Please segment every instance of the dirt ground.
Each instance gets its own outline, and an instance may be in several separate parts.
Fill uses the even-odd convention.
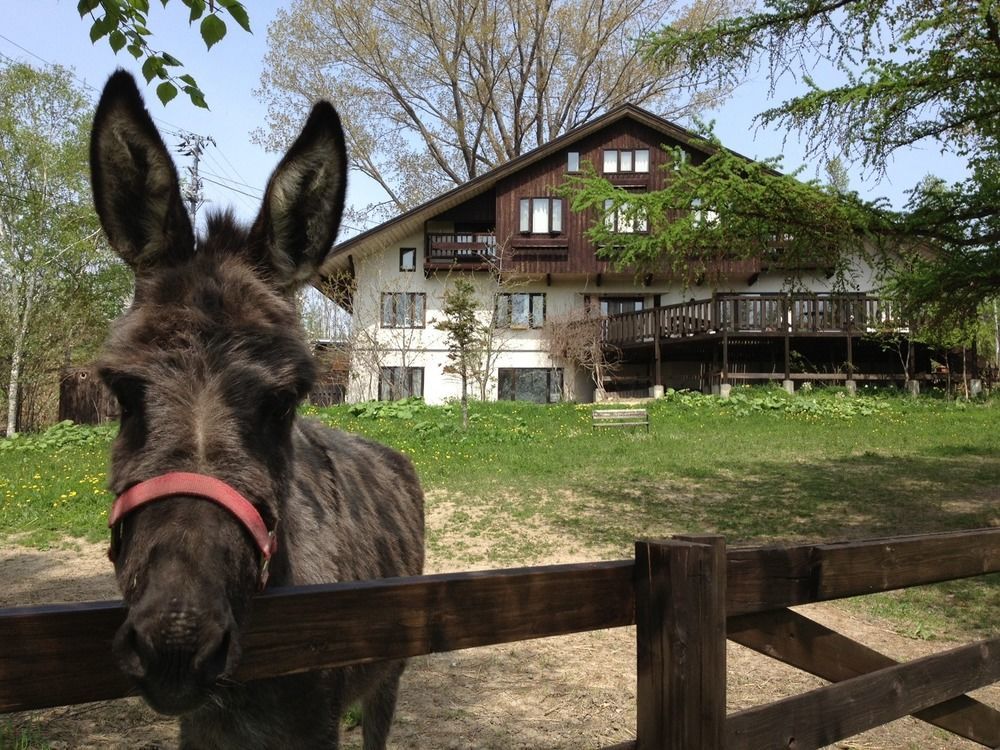
[[[413,660],[404,678],[390,747],[436,750],[482,749],[490,750],[598,748],[635,738],[635,676],[634,629],[626,628],[429,656]],[[6,715],[0,719],[59,750],[82,748],[124,748],[150,750],[176,746],[175,721],[157,716],[137,698]],[[117,594],[103,545],[75,543],[43,552],[10,544],[0,552],[0,606],[116,598]],[[820,686],[823,682],[731,643],[728,650],[729,711],[741,709]],[[833,604],[802,607],[802,613],[900,660],[906,660],[951,647],[951,643],[905,639],[879,622],[863,619]],[[909,717],[831,747],[933,750],[979,747]],[[440,558],[429,560],[429,572],[468,569],[468,564]],[[980,700],[1000,708],[1000,684],[975,693]],[[569,559],[531,561],[536,563],[569,562],[602,558],[580,549]],[[361,731],[346,731],[343,746],[352,750],[361,747]]]

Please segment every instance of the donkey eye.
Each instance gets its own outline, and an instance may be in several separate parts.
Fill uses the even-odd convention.
[[[110,387],[120,406],[122,421],[135,415],[141,407],[145,393],[145,383],[137,379],[131,378],[118,378],[111,383]]]
[[[261,402],[261,414],[262,420],[274,425],[289,423],[294,415],[298,399],[294,393],[284,392],[269,393]]]

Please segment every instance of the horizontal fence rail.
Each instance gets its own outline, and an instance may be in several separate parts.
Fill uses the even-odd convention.
[[[1000,572],[1000,528],[865,541],[726,550],[720,537],[637,543],[637,561],[629,560],[441,575],[283,589],[258,596],[243,644],[243,662],[235,678],[242,680],[636,624],[639,661],[639,741],[618,746],[687,748],[792,746],[780,726],[793,726],[798,748],[817,747],[909,713],[993,748],[1000,744],[1000,713],[961,694],[1000,679],[1000,638],[901,665],[786,608],[791,606]],[[111,658],[111,641],[126,613],[120,601],[0,609],[0,713],[120,697],[130,690]],[[724,641],[726,637],[838,684],[725,718]],[[831,708],[859,701],[879,708],[830,714]],[[656,645],[657,638],[683,638],[683,651]],[[673,732],[668,744],[643,744],[649,734]],[[687,718],[665,726],[659,716],[662,707]],[[699,706],[692,708],[685,696],[698,684]]]

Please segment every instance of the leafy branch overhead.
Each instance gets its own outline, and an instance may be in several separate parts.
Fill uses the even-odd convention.
[[[124,48],[137,60],[143,60],[142,71],[147,83],[159,80],[156,90],[158,98],[165,104],[175,98],[179,91],[185,93],[196,106],[207,108],[205,96],[194,77],[187,73],[181,73],[184,64],[168,52],[155,49],[148,43],[153,34],[148,26],[149,0],[79,0],[77,8],[82,18],[91,17],[90,39],[94,43],[106,37],[111,48],[116,54]],[[188,8],[190,25],[199,22],[199,31],[208,50],[225,37],[228,29],[223,17],[225,13],[247,33],[252,33],[248,15],[244,5],[236,0],[179,0]],[[165,9],[170,0],[160,0]]]

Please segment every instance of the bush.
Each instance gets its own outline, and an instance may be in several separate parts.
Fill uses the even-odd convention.
[[[96,426],[76,424],[69,420],[64,420],[40,433],[34,434],[19,433],[0,441],[0,451],[52,451],[71,446],[90,446],[104,444],[117,433],[117,424],[111,423]]]

